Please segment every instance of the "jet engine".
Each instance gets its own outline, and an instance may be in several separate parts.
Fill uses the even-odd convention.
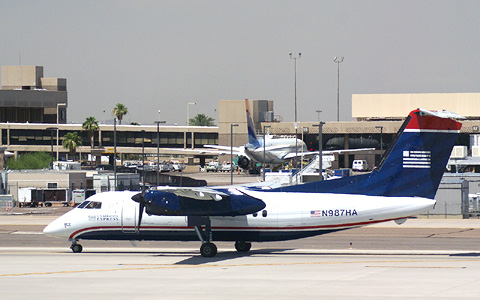
[[[244,156],[240,156],[238,159],[238,166],[242,168],[243,169],[248,169],[250,166],[250,161],[248,157]]]

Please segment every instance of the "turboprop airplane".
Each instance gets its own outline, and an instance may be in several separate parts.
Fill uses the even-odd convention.
[[[233,241],[238,252],[248,252],[252,242],[280,241],[308,237],[371,224],[393,220],[400,224],[410,217],[427,211],[435,205],[434,198],[462,124],[450,118],[461,116],[445,111],[434,112],[418,109],[410,113],[378,168],[367,174],[326,181],[321,181],[270,189],[240,186],[191,188],[159,187],[144,194],[130,191],[101,193],[90,197],[80,205],[51,223],[43,230],[46,235],[69,238],[73,252],[82,252],[82,246],[77,242],[82,239],[101,240],[150,240],[201,241],[200,254],[205,257],[214,257],[218,249],[212,241]]]

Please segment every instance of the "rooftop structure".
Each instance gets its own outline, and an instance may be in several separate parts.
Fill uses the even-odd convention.
[[[67,97],[66,78],[43,78],[43,66],[2,66],[1,71],[0,110],[0,122],[21,123],[25,122],[36,123],[56,123],[65,124],[67,120],[67,108],[68,104]]]

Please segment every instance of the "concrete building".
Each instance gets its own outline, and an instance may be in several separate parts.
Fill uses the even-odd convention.
[[[62,124],[66,123],[68,102],[67,97],[66,78],[43,78],[43,66],[2,66],[1,71],[0,110],[0,122],[21,123],[58,123]]]
[[[358,121],[367,120],[402,120],[412,109],[421,108],[432,110],[440,110],[444,109],[454,112],[463,116],[470,120],[476,120],[480,119],[480,93],[420,93],[418,94],[356,94],[352,95],[352,117]]]
[[[218,145],[230,145],[231,131],[233,131],[233,145],[238,146],[246,144],[248,141],[248,130],[246,112],[248,103],[248,108],[256,128],[257,132],[262,132],[262,122],[274,122],[273,105],[273,100],[219,100],[218,105]],[[239,126],[231,127],[232,123]]]
[[[91,149],[87,131],[82,131],[81,124],[61,124],[66,122],[66,114],[61,114],[65,107],[62,103],[67,103],[66,79],[43,78],[43,68],[36,66],[3,66],[2,71],[2,90],[0,90],[0,109],[14,111],[15,118],[5,121],[0,116],[0,141],[5,150],[16,153],[39,151],[59,153],[62,160],[67,159],[67,150],[60,145],[65,133],[76,131],[82,138],[83,145],[76,150],[83,155],[112,155],[114,151],[114,130],[117,134],[116,149],[118,154],[138,154],[157,155],[157,125],[116,125],[100,124],[100,129],[95,135],[95,146]],[[357,121],[341,122],[328,122],[323,126],[322,149],[377,148],[367,156],[363,154],[339,156],[335,167],[350,167],[353,159],[367,159],[370,166],[374,166],[393,138],[410,110],[420,107],[430,109],[447,109],[468,117],[463,123],[460,137],[457,144],[471,147],[470,135],[480,133],[480,93],[447,93],[443,94],[386,94],[352,95],[352,115]],[[159,126],[159,151],[161,155],[187,156],[189,160],[195,157],[202,158],[201,164],[207,155],[188,150],[202,148],[206,144],[230,145],[233,137],[233,146],[240,146],[248,142],[246,112],[246,102],[255,123],[257,134],[262,136],[264,126],[269,126],[269,132],[274,135],[295,136],[295,127],[293,122],[278,122],[282,118],[274,115],[274,100],[219,100],[218,105],[218,126],[205,127],[187,126]],[[301,121],[297,122],[297,137],[305,141],[310,151],[318,151],[318,121]],[[55,119],[57,110],[60,114],[58,129],[54,129],[47,124],[42,124],[36,120],[51,121]],[[9,96],[9,93],[18,93],[18,96]],[[36,113],[28,112],[31,107]],[[43,102],[42,97],[50,99]],[[31,114],[38,114],[38,118]]]

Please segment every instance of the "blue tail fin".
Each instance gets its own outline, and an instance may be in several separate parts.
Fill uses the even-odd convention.
[[[248,132],[249,144],[253,145],[254,147],[258,147],[261,145],[260,144],[255,133],[255,129],[253,121],[249,111],[249,106],[248,101],[249,100],[245,99],[246,110],[247,124],[248,128]]]
[[[335,193],[340,194],[360,194],[376,196],[419,197],[434,198],[444,172],[448,160],[461,128],[461,123],[444,116],[440,113],[434,113],[419,109],[411,112],[399,131],[391,147],[386,153],[384,159],[379,167],[369,174],[348,177],[335,180],[311,183],[283,188],[284,191]]]

